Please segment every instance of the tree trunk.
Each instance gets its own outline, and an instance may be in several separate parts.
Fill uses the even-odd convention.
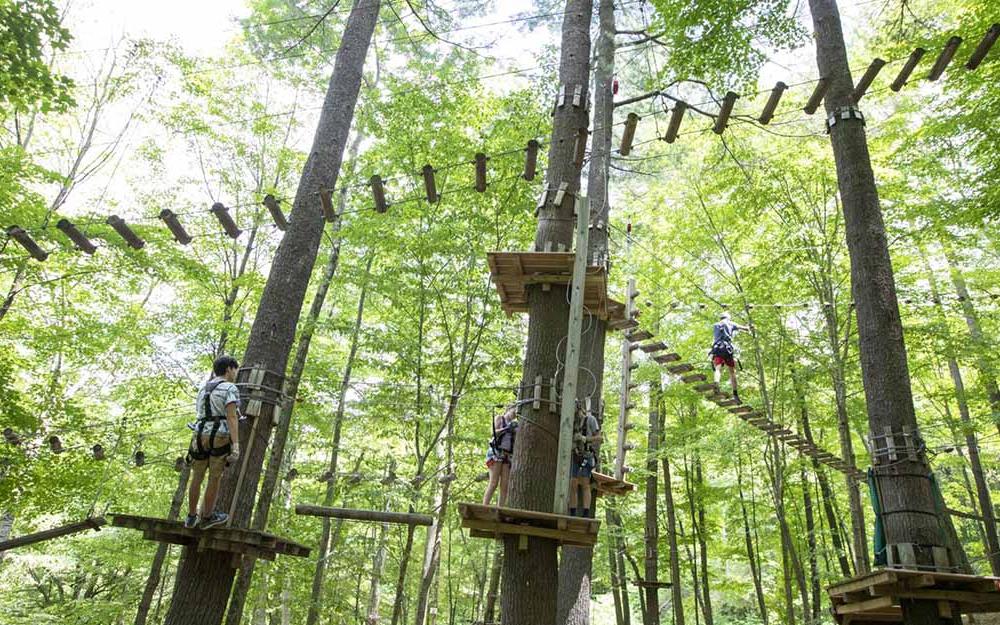
[[[991,352],[982,332],[977,314],[955,255],[950,243],[946,240],[943,245],[950,272],[951,279],[962,307],[964,316],[977,358],[977,363],[989,403],[994,423],[1000,433],[1000,387],[998,387],[995,370],[990,360]]]
[[[985,534],[987,552],[992,574],[996,576],[1000,575],[1000,542],[998,538],[995,511],[992,502],[988,483],[986,479],[979,453],[979,443],[971,417],[961,369],[954,354],[954,347],[947,323],[946,313],[941,301],[935,276],[924,253],[925,266],[928,272],[933,302],[936,301],[944,330],[944,338],[947,344],[949,374],[953,383],[970,467],[975,481],[978,504],[983,520],[982,526]]]
[[[344,207],[346,203],[347,191],[346,187],[341,190],[338,201],[337,216],[332,228],[334,240],[327,262],[313,298],[307,318],[300,331],[295,356],[285,390],[287,398],[282,406],[254,514],[252,528],[263,531],[266,527],[272,498],[281,473],[296,399],[316,326],[324,305],[326,297],[339,264],[341,242],[339,234]],[[226,619],[226,625],[239,625],[257,559],[247,558],[242,561],[237,580],[231,597]],[[347,160],[352,163],[356,156],[363,136],[357,132],[348,151]]]
[[[330,457],[328,468],[329,473],[323,505],[328,507],[333,505],[338,481],[338,466],[342,427],[347,393],[350,388],[351,375],[358,348],[366,298],[368,292],[370,272],[374,256],[369,254],[366,263],[364,283],[360,293],[350,346],[340,386],[333,426]],[[331,543],[331,518],[324,517],[322,523],[322,533],[317,554],[317,561],[314,573],[307,617],[307,625],[314,625],[318,622],[327,562]]]
[[[559,73],[560,89],[566,96],[555,108],[545,184],[548,191],[565,184],[569,200],[555,205],[556,193],[546,193],[546,201],[540,210],[534,249],[571,249],[573,244],[573,199],[580,191],[580,172],[575,163],[575,139],[588,125],[586,100],[589,89],[590,26],[593,0],[567,0],[562,28],[561,59]],[[529,537],[527,550],[518,550],[518,537],[505,537],[501,596],[503,625],[551,625],[557,620],[558,574],[557,545],[553,540]],[[550,512],[553,504],[558,441],[549,433],[559,430],[559,414],[545,405],[536,410],[529,404],[521,407],[524,416],[513,458],[509,490],[509,505],[514,508]],[[538,375],[544,380],[554,378],[559,368],[558,346],[566,333],[569,309],[566,285],[554,285],[546,292],[538,285],[528,286],[529,316],[522,385],[531,384]]]
[[[170,545],[166,543],[157,543],[157,549],[146,582],[134,621],[134,625],[145,625],[156,591],[160,584],[162,567],[167,557]],[[178,484],[173,495],[167,517],[168,520],[176,520],[178,516],[186,494],[187,485],[190,472],[190,467],[185,463],[182,468],[178,480]]]
[[[824,306],[824,316],[830,348],[833,358],[831,370],[838,421],[838,430],[842,458],[850,466],[854,466],[856,462],[851,434],[851,427],[847,405],[847,393],[845,375],[845,364],[839,337],[837,311],[833,306]],[[845,475],[851,522],[855,570],[860,574],[867,572],[870,568],[869,550],[863,509],[859,489],[860,485],[850,475]],[[824,276],[826,294],[823,301],[832,303],[834,291],[829,276]],[[845,576],[849,576],[850,572],[844,572]]]
[[[381,581],[387,552],[389,523],[385,522],[380,525],[377,550],[374,557],[370,587],[369,600],[366,613],[366,625],[378,625],[380,620],[379,613],[379,606],[381,594]],[[391,510],[391,499],[387,498],[385,504],[385,511]]]
[[[765,599],[762,584],[760,567],[758,557],[755,553],[753,537],[742,484],[742,464],[740,461],[737,466],[738,490],[743,522],[745,545],[755,591],[755,596],[760,616],[761,622],[767,625],[768,621]]]
[[[617,625],[624,625],[623,605],[621,589],[623,581],[619,576],[619,570],[616,557],[616,539],[612,532],[615,525],[613,511],[606,506],[605,511],[607,553],[608,555],[608,566],[610,573],[612,594],[615,610]]]
[[[622,621],[623,625],[631,625],[631,612],[630,605],[628,575],[625,565],[625,553],[626,547],[624,537],[624,529],[622,520],[620,516],[616,511],[612,510],[611,513],[614,520],[615,552],[615,561],[619,582],[619,592],[621,597],[622,611]]]
[[[669,459],[664,455],[662,459],[664,494],[667,522],[667,533],[669,548],[671,595],[671,600],[674,619],[672,625],[685,625],[680,566],[680,555],[678,546],[677,533],[676,513],[673,498]],[[661,435],[661,448],[665,448],[665,435]]]
[[[293,204],[289,226],[276,252],[251,331],[244,359],[245,364],[284,374],[324,226],[318,190],[335,188],[361,82],[364,63],[378,16],[380,0],[356,0],[346,26],[322,109],[311,152],[303,171]],[[179,583],[166,618],[166,625],[212,625],[221,623],[229,597],[234,574],[229,553],[187,549],[178,576]],[[245,527],[249,524],[271,427],[256,429],[257,440],[249,441],[250,423],[241,426],[241,442],[247,456],[241,492],[234,492],[238,476],[235,471],[224,478],[220,499],[220,509],[228,509],[235,500],[233,527]],[[258,419],[268,424],[272,417],[273,407],[266,405]]]
[[[691,531],[694,539],[693,547],[694,551],[692,553],[692,546],[687,546],[692,582],[695,598],[695,605],[696,625],[700,623],[699,613],[703,619],[706,612],[703,590],[699,575],[700,559],[698,552],[701,542],[698,538],[698,531],[695,501],[696,497],[693,486],[693,470],[685,453],[684,460],[684,477]]]
[[[807,612],[809,623],[817,623],[820,617],[821,601],[820,579],[818,557],[816,525],[809,479],[806,470],[805,465],[801,465],[800,473],[802,482],[803,504],[806,527],[806,535],[809,566],[809,589],[811,601],[811,612]]]
[[[811,463],[820,488],[825,516],[830,532],[831,542],[838,559],[841,574],[845,577],[851,576],[850,565],[841,537],[837,515],[833,507],[833,493],[826,475],[818,459],[812,458]],[[802,387],[797,390],[800,409],[803,436],[811,443],[815,444],[812,434],[809,416]],[[849,476],[848,481],[851,490],[857,493],[857,486]],[[815,555],[815,536],[812,540],[812,554]],[[800,384],[797,378],[792,377],[796,385]]]
[[[484,613],[484,625],[492,625],[496,623],[495,612],[496,602],[498,594],[503,551],[498,545],[494,545],[494,555],[491,566],[489,582]]]
[[[591,154],[587,183],[587,194],[590,199],[590,224],[607,224],[609,216],[608,183],[613,125],[613,98],[615,17],[613,0],[598,0],[599,26],[594,74],[594,113]],[[556,622],[562,625],[589,625],[590,619],[591,574],[593,561],[593,548],[563,546],[559,566],[559,587]],[[577,389],[579,400],[590,399],[602,428],[605,416],[602,409],[606,327],[606,322],[591,314],[581,337],[580,364]],[[588,242],[589,265],[603,264],[608,255],[607,229],[591,227]],[[598,499],[594,490],[592,498],[591,514],[595,516]]]
[[[897,437],[902,443],[904,431],[917,432],[906,354],[890,256],[863,124],[860,119],[844,119],[838,114],[830,134],[845,219],[845,228],[851,267],[851,281],[859,334],[860,358],[869,422],[875,454],[873,459],[888,544],[911,543],[918,545],[917,562],[924,565],[934,565],[930,546],[948,546],[941,536],[941,525],[951,521],[937,514],[930,481],[926,477],[930,472],[925,453],[909,454],[894,462],[895,468],[890,475],[885,466],[889,458],[878,456],[886,450],[887,436]],[[853,84],[836,0],[809,0],[815,33],[819,73],[829,84],[825,100],[827,115],[835,114],[843,107],[852,107]],[[933,601],[905,599],[901,601],[904,622],[916,624],[944,623]]]
[[[711,591],[709,573],[706,532],[706,513],[704,503],[703,475],[700,455],[696,454],[694,458],[694,466],[697,491],[697,523],[696,530],[701,561],[701,580],[703,591],[703,600],[705,625],[714,625],[714,615],[711,600]]]
[[[415,625],[425,625],[433,582],[440,562],[441,532],[447,521],[447,513],[449,504],[451,480],[446,478],[436,495],[431,510],[437,510],[433,526],[428,527],[423,566],[414,621]],[[460,395],[454,392],[449,399],[446,415],[446,435],[444,440],[438,443],[439,447],[446,447],[440,458],[444,469],[441,474],[449,478],[453,470],[452,457],[452,442],[454,435],[454,421]]]
[[[646,459],[645,519],[644,538],[645,547],[644,568],[644,580],[649,581],[658,581],[658,544],[659,540],[657,498],[658,469],[657,464],[658,445],[660,438],[660,414],[659,407],[661,391],[658,380],[651,384],[651,390]],[[658,589],[654,587],[645,588],[645,612],[643,616],[644,625],[659,625],[659,604]]]

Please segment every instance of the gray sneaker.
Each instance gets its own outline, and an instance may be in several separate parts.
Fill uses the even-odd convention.
[[[198,523],[198,516],[194,514],[188,514],[184,522],[184,528],[192,529],[196,527]]]
[[[200,526],[201,529],[208,529],[224,523],[228,521],[229,515],[225,513],[216,511],[209,516],[202,519]]]

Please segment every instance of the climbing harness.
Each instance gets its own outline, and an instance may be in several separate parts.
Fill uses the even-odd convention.
[[[225,381],[221,380],[214,383],[209,383],[205,386],[204,395],[203,416],[199,417],[196,423],[191,427],[195,434],[191,444],[188,449],[186,462],[190,464],[197,460],[206,460],[213,456],[229,456],[232,450],[231,441],[218,448],[215,444],[217,435],[225,415],[218,415],[213,413],[211,402],[212,393]],[[207,448],[203,443],[203,437],[205,433],[205,426],[211,421],[211,430],[209,434]]]

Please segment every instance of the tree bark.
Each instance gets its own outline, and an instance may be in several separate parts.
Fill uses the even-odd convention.
[[[658,445],[660,438],[660,412],[659,407],[661,390],[658,380],[651,384],[651,388],[646,459],[645,517],[644,540],[645,546],[644,569],[644,580],[649,581],[658,581],[658,546],[659,538],[657,498],[658,469],[657,465]],[[658,588],[645,588],[645,612],[643,616],[644,625],[659,625],[659,605]]]
[[[989,488],[980,457],[979,444],[971,418],[969,405],[960,366],[954,354],[954,347],[948,326],[945,310],[941,301],[936,279],[923,251],[925,264],[928,273],[933,301],[937,302],[937,307],[942,321],[943,335],[947,345],[947,357],[949,373],[952,380],[970,466],[975,483],[978,503],[983,521],[982,526],[986,542],[985,546],[988,554],[991,570],[994,576],[1000,575],[1000,539],[998,539],[996,517]]]
[[[490,574],[484,614],[484,625],[493,625],[497,622],[495,612],[496,602],[498,594],[503,551],[499,545],[495,545]]]
[[[137,611],[134,623],[136,625],[145,625],[154,596],[161,581],[161,571],[167,556],[170,545],[166,543],[158,543],[157,548]],[[167,517],[168,520],[176,520],[184,500],[190,471],[190,467],[185,463],[179,475],[177,487],[173,495]]]
[[[340,191],[335,221],[332,227],[334,242],[312,301],[308,315],[300,331],[294,359],[285,390],[287,398],[281,409],[255,509],[251,528],[261,531],[265,529],[274,492],[282,471],[293,412],[315,329],[324,305],[326,297],[339,264],[341,241],[339,235],[344,207],[346,203],[347,191],[346,187]],[[246,558],[242,562],[226,615],[226,625],[239,625],[242,619],[243,610],[256,564],[256,559]],[[356,133],[347,152],[347,162],[353,163],[364,135]]]
[[[361,328],[369,285],[369,278],[374,256],[369,254],[366,263],[364,283],[360,293],[350,346],[340,386],[336,412],[334,417],[330,456],[328,468],[329,476],[327,482],[323,505],[328,508],[334,503],[338,478],[338,464],[343,420],[347,393],[350,388],[351,375],[359,344]],[[327,562],[331,543],[331,518],[323,517],[321,538],[317,552],[317,561],[314,573],[307,616],[307,625],[314,625],[318,622]]]
[[[760,616],[761,622],[767,625],[768,617],[762,584],[760,567],[757,555],[755,551],[750,519],[748,514],[742,481],[742,462],[738,462],[737,469],[737,478],[738,492],[742,515],[745,545],[755,591],[755,596]]]
[[[820,617],[821,601],[820,579],[818,557],[816,525],[812,496],[810,492],[810,484],[806,470],[805,465],[801,465],[800,473],[801,477],[803,497],[803,505],[806,527],[806,534],[809,568],[809,588],[811,603],[809,607],[812,611],[808,613],[810,623],[817,623]]]
[[[964,316],[977,358],[977,363],[991,410],[991,414],[995,425],[1000,433],[1000,387],[998,387],[995,370],[989,358],[990,351],[981,328],[977,314],[955,255],[950,243],[946,240],[943,245],[950,272],[951,279],[962,307]]]
[[[555,190],[565,183],[568,200],[556,205],[556,192],[547,192],[545,204],[540,208],[534,249],[571,249],[573,244],[573,199],[580,191],[580,172],[575,163],[575,138],[588,126],[587,101],[589,82],[590,28],[593,0],[567,0],[563,22],[559,76],[561,92],[566,92],[562,104],[555,107],[545,183],[547,190]],[[527,550],[519,550],[517,536],[504,538],[505,551],[501,584],[502,625],[551,625],[557,620],[558,574],[557,544],[552,540],[529,537]],[[544,406],[536,410],[529,404],[521,408],[524,417],[513,458],[509,490],[509,505],[514,508],[547,512],[552,510],[558,442],[551,432],[559,432],[559,414]],[[559,369],[559,345],[568,325],[567,285],[554,285],[546,292],[538,285],[528,286],[529,315],[528,332],[521,386],[533,383],[537,375],[546,380],[553,378]]]
[[[696,452],[694,459],[695,480],[697,491],[697,521],[696,530],[699,546],[699,550],[701,561],[701,582],[703,590],[703,601],[705,625],[714,625],[714,615],[711,600],[711,591],[708,560],[706,532],[706,513],[704,503],[703,475],[700,457]]]
[[[860,119],[843,119],[837,114],[837,123],[829,130],[843,207],[860,346],[860,358],[870,429],[874,438],[876,479],[882,503],[886,535],[888,544],[907,543],[924,546],[948,546],[941,536],[941,526],[951,520],[939,518],[929,480],[930,470],[924,452],[899,458],[892,474],[887,471],[888,458],[879,456],[886,447],[886,435],[902,437],[904,431],[917,431],[907,360],[890,256],[863,124]],[[809,0],[816,39],[817,61],[820,75],[830,84],[824,101],[827,114],[836,114],[841,107],[852,107],[853,84],[836,0]],[[934,601],[905,599],[901,601],[904,622],[918,624],[943,623]],[[933,565],[933,559],[930,548],[919,547],[917,556],[918,564]]]
[[[680,566],[680,555],[678,546],[677,533],[676,513],[673,499],[671,475],[668,457],[664,454],[662,459],[664,494],[667,522],[667,534],[669,550],[671,593],[671,600],[674,619],[672,625],[685,625],[685,619],[683,602]],[[661,448],[665,448],[666,437],[662,433],[665,427],[661,431]]]
[[[389,523],[383,522],[380,526],[377,547],[373,562],[368,605],[366,612],[366,625],[378,625],[380,620],[379,613],[379,606],[381,594],[381,582],[387,551],[387,542],[389,527]],[[391,500],[387,498],[384,507],[386,512],[391,509]]]
[[[609,508],[605,508],[606,537],[608,561],[608,567],[610,572],[612,596],[615,609],[616,621],[616,625],[624,625],[623,606],[621,589],[623,580],[620,579],[616,556],[616,539],[612,532],[614,525],[614,518],[613,511]]]
[[[284,374],[324,226],[318,190],[335,187],[355,108],[367,52],[378,16],[380,0],[355,0],[338,52],[310,154],[303,171],[293,204],[289,226],[276,252],[252,328],[243,360],[245,364]],[[177,589],[166,617],[166,625],[212,625],[221,623],[229,597],[234,575],[230,554],[187,548],[179,571]],[[233,527],[245,527],[249,525],[271,427],[256,428],[256,441],[247,440],[252,426],[246,423],[241,427],[241,442],[247,456],[241,492],[234,492],[238,476],[235,471],[224,479],[219,508],[228,509],[235,500]],[[272,417],[273,407],[267,406],[258,418],[267,424]]]
[[[613,101],[612,84],[614,76],[615,28],[615,12],[613,0],[598,0],[599,30],[596,46],[596,59],[593,79],[594,85],[594,112],[591,155],[587,181],[587,194],[590,199],[590,224],[607,224],[609,218],[608,185],[613,128]],[[590,617],[591,575],[593,560],[593,548],[563,546],[559,564],[559,590],[557,604],[557,623],[564,625],[588,625]],[[590,314],[581,337],[580,364],[577,389],[580,401],[590,398],[599,422],[603,425],[605,416],[602,407],[606,329],[606,321]],[[607,227],[591,227],[588,240],[589,265],[604,264],[608,256]],[[598,499],[594,490],[592,498],[591,514],[595,516]]]

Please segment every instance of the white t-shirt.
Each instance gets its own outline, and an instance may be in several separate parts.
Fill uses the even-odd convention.
[[[234,384],[226,381],[220,377],[214,377],[199,390],[196,401],[196,413],[199,420],[206,419],[204,397],[207,386],[218,384],[212,391],[210,398],[212,414],[221,417],[218,433],[229,433],[228,426],[225,416],[229,404],[239,404],[240,396],[238,387]],[[196,424],[189,424],[195,430]]]

